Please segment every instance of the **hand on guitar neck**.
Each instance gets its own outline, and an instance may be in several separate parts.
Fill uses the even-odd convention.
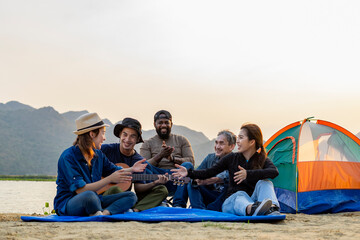
[[[164,174],[166,175],[157,175],[158,177],[158,179],[153,182],[157,185],[166,184],[169,180],[168,173]]]

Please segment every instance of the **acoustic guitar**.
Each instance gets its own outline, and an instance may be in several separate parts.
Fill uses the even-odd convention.
[[[114,186],[116,186],[120,188],[120,189],[124,191],[128,190],[131,186],[131,183],[135,181],[153,181],[159,179],[158,175],[160,174],[131,174],[132,180],[128,182],[116,183],[111,183],[96,191],[98,194],[102,194],[110,188]],[[167,175],[168,179],[173,182],[174,185],[182,185],[186,184],[190,182],[190,178],[189,177],[185,177],[180,179],[171,175]],[[115,165],[125,168],[129,168],[128,164],[122,163],[118,163]]]

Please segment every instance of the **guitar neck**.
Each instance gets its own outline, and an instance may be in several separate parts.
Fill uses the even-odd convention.
[[[158,179],[159,178],[157,174],[132,174],[132,182],[135,181],[153,181]],[[169,174],[170,175],[167,175],[169,181],[173,181],[175,185],[176,184],[190,183],[190,179],[191,178],[187,177],[180,179],[176,178]],[[127,164],[123,163],[116,163],[117,166],[120,166],[124,168],[128,168],[129,167]]]
[[[158,179],[159,178],[158,175],[154,174],[134,174],[130,175],[132,176],[132,181],[153,181]]]
[[[132,182],[135,181],[153,181],[158,179],[159,178],[157,174],[132,174]],[[191,178],[187,177],[181,179],[175,178],[171,175],[167,175],[169,181],[172,181],[177,184],[189,183]]]

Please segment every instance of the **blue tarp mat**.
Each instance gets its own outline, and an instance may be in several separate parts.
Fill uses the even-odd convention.
[[[137,213],[129,213],[104,216],[83,217],[69,216],[59,216],[55,215],[45,216],[20,216],[23,221],[53,222],[86,222],[91,221],[104,222],[127,221],[154,222],[172,221],[195,222],[209,221],[222,222],[269,222],[283,220],[285,219],[286,215],[269,216],[241,216],[220,212],[198,209],[189,209],[165,207],[158,207],[150,209]]]

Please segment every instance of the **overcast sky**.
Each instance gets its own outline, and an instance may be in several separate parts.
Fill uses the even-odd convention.
[[[87,110],[115,122],[127,117],[137,118],[146,130],[152,128],[153,116],[157,110],[166,109],[172,113],[174,124],[183,125],[206,134],[210,138],[214,138],[219,130],[230,129],[237,134],[243,122],[255,122],[262,128],[266,139],[285,125],[311,116],[330,121],[342,126],[355,134],[360,131],[359,94],[360,86],[360,1],[288,1],[225,1],[198,0],[183,1],[137,1],[43,0],[0,0],[0,103],[16,100],[36,108],[51,106],[60,112]]]

